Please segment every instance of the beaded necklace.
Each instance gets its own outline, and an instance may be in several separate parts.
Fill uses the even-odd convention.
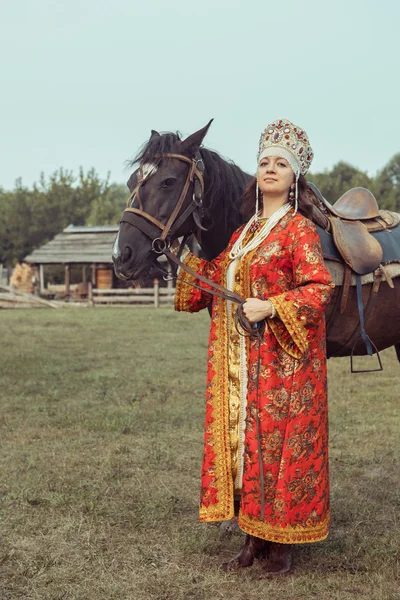
[[[243,247],[243,242],[248,232],[254,223],[259,220],[259,216],[256,214],[251,218],[244,228],[238,239],[233,246],[228,256],[233,260],[244,256],[244,255],[258,247],[266,238],[272,230],[278,223],[288,212],[291,208],[290,203],[286,203],[276,211],[266,222],[246,245]]]

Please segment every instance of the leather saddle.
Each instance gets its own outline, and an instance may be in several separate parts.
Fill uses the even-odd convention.
[[[391,229],[397,226],[400,221],[400,215],[386,210],[380,210],[374,195],[368,189],[361,187],[352,188],[344,194],[332,205],[324,198],[316,186],[310,182],[307,183],[317,199],[317,203],[314,203],[313,216],[315,222],[331,234],[336,247],[344,262],[357,274],[364,275],[373,271],[378,268],[382,261],[383,251],[381,244],[371,233]]]

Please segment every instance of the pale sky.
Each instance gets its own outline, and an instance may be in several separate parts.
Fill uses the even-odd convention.
[[[266,125],[277,118],[287,118],[306,130],[315,154],[313,172],[329,168],[342,159],[374,175],[400,148],[400,32],[400,0],[286,0],[282,1],[260,0],[151,0],[15,0],[2,3],[0,14],[1,116],[0,144],[1,188],[10,189],[19,175],[28,186],[38,179],[42,170],[47,176],[60,166],[73,170],[95,168],[102,178],[110,171],[112,181],[125,182],[128,177],[124,162],[133,156],[154,128],[163,131],[179,130],[186,136],[207,123],[212,116],[215,120],[204,143],[254,173],[258,138]]]

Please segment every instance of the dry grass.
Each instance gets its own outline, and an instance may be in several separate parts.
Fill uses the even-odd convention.
[[[218,563],[234,554],[242,543],[240,534],[223,532],[219,527],[197,523],[197,515],[207,337],[207,315],[179,315],[168,309],[95,309],[83,310],[1,311],[0,332],[2,341],[1,430],[1,499],[0,600],[216,600],[220,599],[239,600],[347,600],[351,599],[390,600],[400,599],[398,562],[400,486],[399,461],[399,367],[393,349],[383,353],[385,371],[380,374],[350,375],[348,359],[330,361],[331,470],[333,526],[327,542],[297,548],[295,575],[276,581],[257,581],[260,564],[241,574],[225,575],[217,570]]]

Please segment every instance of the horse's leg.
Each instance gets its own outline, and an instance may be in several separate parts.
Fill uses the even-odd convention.
[[[395,347],[396,352],[399,363],[400,361],[400,344],[396,344]]]

